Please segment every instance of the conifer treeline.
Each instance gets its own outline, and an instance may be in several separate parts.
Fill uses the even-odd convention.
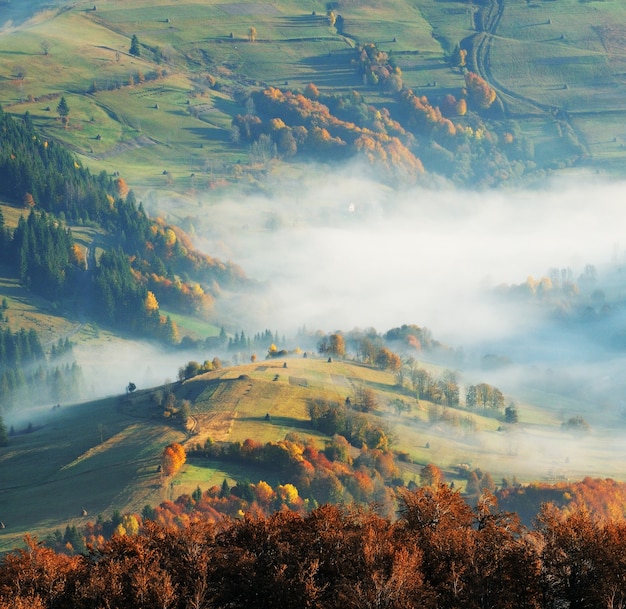
[[[61,227],[58,221],[44,212],[40,213],[31,213],[26,221],[22,215],[13,234],[5,237],[4,242],[8,245],[5,249],[5,260],[17,270],[21,283],[31,290],[53,302],[58,302],[72,285],[76,272],[80,267],[80,260],[71,257],[73,241],[70,231]]]
[[[107,196],[114,193],[114,184],[105,171],[96,177],[78,163],[70,152],[60,144],[42,139],[35,130],[28,113],[23,121],[17,121],[0,109],[0,196],[21,204],[28,194],[39,208],[64,218],[73,223],[105,222],[110,213],[110,205]]]
[[[204,314],[212,310],[213,296],[206,287],[232,286],[243,282],[245,277],[241,269],[231,263],[225,263],[197,251],[183,231],[158,219],[150,219],[121,178],[114,181],[104,173],[96,177],[78,163],[61,145],[43,140],[34,130],[28,114],[20,122],[0,110],[0,195],[32,209],[27,219],[22,218],[13,233],[6,228],[0,212],[0,254],[13,268],[24,285],[56,304],[68,301],[82,313],[94,316],[97,321],[126,330],[144,333],[171,341],[177,340],[176,329],[169,319],[159,314],[159,303],[183,313]],[[109,232],[109,250],[97,261],[92,251],[91,269],[87,252],[75,244],[66,222],[100,227]]]
[[[39,335],[34,329],[28,331],[21,329],[14,333],[7,329],[0,329],[0,404],[5,407],[17,406],[23,403],[28,405],[39,404],[46,400],[61,401],[78,397],[82,388],[82,372],[80,367],[67,355],[71,355],[71,348],[67,340],[60,340],[51,353],[50,362],[46,357]]]

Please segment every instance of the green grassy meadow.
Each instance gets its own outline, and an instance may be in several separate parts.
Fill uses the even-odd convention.
[[[46,10],[16,27],[0,32],[0,105],[17,115],[28,111],[44,134],[67,142],[93,170],[120,171],[139,193],[155,189],[193,197],[198,188],[205,190],[217,181],[238,179],[230,170],[237,162],[247,163],[248,150],[230,142],[230,122],[243,109],[233,100],[236,89],[266,85],[300,87],[313,81],[322,91],[359,91],[374,103],[388,104],[390,100],[363,86],[350,64],[352,47],[357,43],[374,42],[393,55],[401,68],[405,85],[434,100],[463,88],[463,75],[445,61],[455,46],[475,35],[477,5],[448,0],[339,3],[333,9],[345,19],[342,33],[328,23],[326,5],[318,1],[243,2],[228,4],[213,1],[155,2],[107,0],[93,9],[93,3],[81,2],[66,5],[66,10]],[[619,125],[624,115],[624,52],[626,8],[617,0],[602,2],[521,2],[505,0],[495,29],[484,35],[487,46],[483,70],[504,101],[507,113],[535,143],[538,165],[558,166],[558,159],[572,154],[571,145],[554,126],[555,112],[565,112],[576,139],[599,167],[615,172],[624,153]],[[69,126],[64,129],[55,112],[60,94],[66,95],[71,110]],[[139,36],[141,55],[135,58],[128,53],[131,35]],[[257,29],[254,43],[247,40],[250,27]],[[207,87],[207,74],[216,80],[218,87]],[[44,41],[50,45],[47,56],[41,47]]]
[[[460,489],[465,485],[458,466],[464,464],[490,472],[495,480],[515,476],[522,482],[562,475],[580,476],[589,475],[618,477],[626,463],[614,456],[609,458],[605,445],[592,436],[572,443],[559,432],[560,421],[554,395],[536,394],[519,404],[521,419],[517,427],[505,429],[497,419],[461,408],[449,409],[399,393],[393,374],[354,363],[299,356],[226,367],[171,386],[178,400],[189,399],[195,427],[189,436],[174,422],[169,424],[151,398],[152,389],[53,410],[45,408],[23,414],[19,420],[9,421],[17,433],[0,455],[3,476],[0,488],[0,517],[7,527],[0,535],[0,551],[14,546],[28,530],[44,537],[49,531],[111,514],[113,510],[138,512],[147,504],[154,505],[200,488],[219,485],[225,477],[232,482],[244,479],[276,483],[271,473],[230,463],[192,458],[173,479],[162,480],[157,470],[161,452],[168,443],[176,441],[186,445],[203,444],[207,437],[221,441],[242,441],[250,437],[262,443],[281,440],[289,433],[310,437],[322,448],[327,437],[309,428],[307,401],[316,396],[343,402],[347,396],[354,398],[357,386],[371,387],[377,395],[378,407],[370,416],[386,424],[394,440],[393,449],[409,454],[411,460],[400,464],[404,480],[418,480],[420,467],[429,462],[437,463]],[[447,423],[432,419],[432,412],[444,412],[473,422],[473,430],[462,423]],[[398,415],[388,404],[396,397],[411,403],[411,411]],[[568,446],[577,446],[579,455],[567,454]],[[33,433],[22,433],[30,422]]]

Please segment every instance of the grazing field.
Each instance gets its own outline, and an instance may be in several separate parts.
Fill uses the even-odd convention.
[[[231,141],[231,119],[246,110],[238,101],[241,90],[263,86],[302,88],[312,81],[323,91],[345,92],[358,91],[371,103],[393,107],[391,97],[364,85],[352,66],[354,45],[373,41],[401,67],[404,85],[438,103],[448,94],[458,96],[464,84],[461,71],[450,66],[448,58],[458,44],[470,48],[470,65],[497,90],[506,114],[535,145],[537,166],[555,170],[581,154],[599,168],[615,172],[625,152],[618,128],[626,111],[623,92],[625,68],[626,7],[616,0],[601,2],[521,2],[502,0],[480,5],[447,0],[338,3],[333,12],[342,18],[341,27],[331,24],[324,2],[239,2],[235,3],[187,1],[177,3],[109,0],[96,6],[88,2],[61,3],[63,10],[49,9],[0,32],[0,105],[17,115],[28,112],[45,135],[66,141],[94,171],[120,171],[139,193],[160,191],[164,201],[168,192],[191,198],[218,185],[241,179],[240,167],[248,163],[249,148]],[[67,127],[60,122],[55,111],[61,95],[65,95],[71,110]],[[139,57],[129,54],[131,36],[139,37]],[[250,180],[264,173],[248,167]]]
[[[282,440],[287,433],[295,433],[322,446],[328,438],[311,428],[306,407],[311,398],[323,398],[342,402],[349,396],[353,402],[360,387],[373,389],[378,405],[368,416],[386,425],[393,440],[393,449],[408,454],[411,460],[399,463],[404,480],[418,480],[421,466],[432,461],[442,468],[449,480],[463,487],[462,468],[468,466],[490,472],[495,480],[516,475],[521,482],[555,477],[610,476],[618,478],[626,465],[624,458],[608,451],[619,430],[601,441],[598,435],[574,438],[560,432],[561,411],[576,411],[581,403],[548,393],[536,393],[519,403],[520,425],[505,429],[500,419],[459,408],[448,408],[417,400],[398,389],[394,375],[370,367],[342,361],[327,362],[325,358],[291,357],[224,368],[169,386],[179,400],[190,400],[193,423],[186,434],[176,421],[167,422],[152,396],[156,389],[53,410],[47,407],[29,412],[17,420],[6,421],[17,431],[0,457],[3,476],[0,488],[0,519],[7,525],[0,535],[0,550],[14,546],[27,530],[43,535],[53,529],[86,522],[100,514],[109,517],[114,509],[139,512],[146,504],[154,505],[178,495],[220,484],[223,479],[277,482],[272,473],[227,462],[192,458],[174,478],[162,479],[158,471],[161,451],[173,440],[188,446],[203,445],[208,437],[215,441],[243,441],[250,437],[261,443]],[[399,415],[391,406],[393,398],[409,402],[410,410]],[[434,372],[442,370],[435,366],[426,366]]]
[[[574,138],[599,165],[610,168],[617,157],[623,154],[622,137],[617,127],[626,116],[623,87],[626,50],[623,28],[619,25],[626,20],[626,8],[622,2],[608,1],[600,4],[566,0],[562,2],[525,3],[504,1],[500,19],[488,37],[488,61],[483,70],[505,99],[511,113],[517,110],[536,113],[551,112],[571,127],[570,138]]]

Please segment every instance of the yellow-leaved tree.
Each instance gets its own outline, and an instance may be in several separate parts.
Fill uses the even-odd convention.
[[[145,308],[148,313],[150,313],[158,311],[159,307],[158,301],[157,301],[156,297],[152,291],[148,291],[145,302]]]

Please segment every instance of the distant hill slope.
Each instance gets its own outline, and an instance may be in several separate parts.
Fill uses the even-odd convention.
[[[0,491],[0,520],[7,526],[0,534],[0,547],[13,547],[27,530],[43,535],[53,529],[81,525],[100,514],[109,517],[114,510],[140,513],[142,508],[219,484],[226,478],[231,481],[273,479],[277,475],[237,461],[190,459],[175,477],[164,482],[159,471],[161,453],[170,442],[181,442],[189,452],[212,442],[244,442],[248,437],[261,444],[281,441],[290,432],[323,448],[330,437],[312,428],[307,407],[314,398],[343,404],[348,397],[356,405],[361,390],[371,389],[377,406],[366,417],[375,425],[385,426],[397,455],[399,471],[405,483],[419,481],[422,466],[431,462],[441,467],[447,480],[464,489],[470,469],[489,473],[498,485],[501,479],[533,480],[553,467],[555,454],[529,457],[540,438],[559,432],[549,413],[524,404],[517,432],[509,434],[500,420],[484,412],[437,406],[425,400],[416,400],[398,386],[394,374],[348,361],[327,362],[327,358],[293,356],[218,369],[185,381],[84,404],[34,410],[6,422],[13,430],[8,447],[0,449],[0,465],[4,471]],[[572,458],[567,470],[570,476],[597,475],[606,470],[606,460],[597,461],[601,443],[591,438],[583,442],[595,456],[586,460]],[[398,400],[408,408],[398,409]],[[429,367],[437,375],[443,370]],[[570,441],[562,436],[564,447]]]
[[[305,7],[288,0],[270,4],[250,2],[229,5],[192,1],[177,3],[175,14],[168,3],[112,0],[103,4],[67,3],[46,11],[0,32],[0,104],[14,114],[30,113],[36,125],[49,136],[68,143],[95,170],[120,171],[137,191],[158,189],[184,195],[177,203],[185,207],[197,192],[231,183],[262,178],[273,149],[234,137],[231,120],[249,111],[248,93],[271,86],[287,91],[302,91],[312,82],[324,96],[356,94],[378,110],[386,109],[416,141],[384,126],[389,137],[397,137],[431,172],[440,173],[461,184],[497,184],[536,179],[578,164],[617,174],[624,157],[623,136],[615,127],[626,112],[622,87],[622,24],[626,10],[621,2],[584,3],[574,0],[537,4],[498,0],[469,4],[420,0],[415,7],[403,0],[386,3],[384,9],[370,2],[355,4],[339,2],[329,13],[325,4],[314,0]],[[474,71],[497,96],[491,108],[472,106],[476,93],[467,84],[467,71]],[[292,158],[292,146],[265,130],[279,148],[274,165],[287,161],[292,170],[309,158],[302,149]],[[425,103],[425,119],[406,114],[395,93],[401,85]],[[380,154],[370,141],[364,140],[354,150],[357,157],[380,164]],[[56,108],[61,95],[66,95],[70,110],[66,125],[57,117]],[[379,132],[384,122],[361,115],[357,126]],[[362,63],[358,53],[371,43],[379,53]],[[394,145],[395,161],[409,158]],[[139,47],[130,54],[131,36],[136,35]],[[457,105],[461,100],[469,102],[468,114]],[[474,141],[476,132],[488,134],[483,142]],[[464,144],[452,144],[460,129]]]

